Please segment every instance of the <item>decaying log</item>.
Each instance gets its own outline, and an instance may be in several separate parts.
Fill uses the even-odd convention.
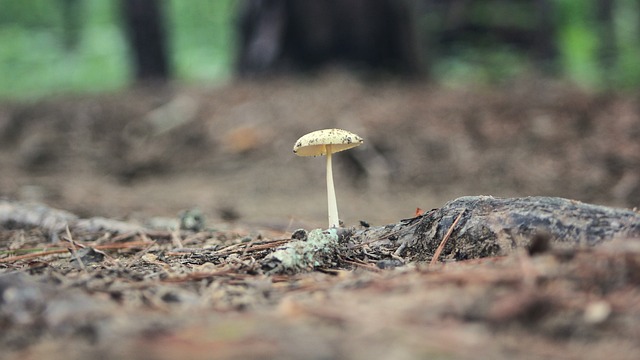
[[[370,248],[382,247],[407,261],[425,261],[431,259],[440,243],[459,215],[461,219],[452,230],[451,235],[444,247],[443,257],[452,260],[460,260],[508,254],[519,248],[527,248],[535,237],[543,237],[549,240],[552,246],[591,246],[615,239],[640,240],[640,213],[635,211],[588,204],[566,199],[550,197],[498,198],[487,196],[470,196],[456,199],[421,216],[383,227],[357,231],[352,237],[352,244],[367,243]]]
[[[106,231],[114,233],[121,233],[143,231],[142,227],[130,223],[99,217],[95,217],[87,219],[81,219],[77,216],[67,211],[56,209],[42,204],[17,202],[0,200],[0,228],[40,228],[53,241],[57,241],[60,233],[64,232],[67,227],[73,229],[91,232]]]

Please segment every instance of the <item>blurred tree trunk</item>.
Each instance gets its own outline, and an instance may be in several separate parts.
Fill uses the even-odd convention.
[[[135,70],[135,76],[138,81],[162,81],[166,80],[170,77],[170,73],[167,46],[167,39],[165,31],[162,5],[159,0],[121,0],[121,7],[127,39],[133,59]]]
[[[62,11],[63,41],[64,48],[68,51],[72,51],[76,49],[80,40],[81,14],[81,2],[78,0],[60,0]]]
[[[556,29],[554,21],[554,6],[551,0],[535,0],[536,25],[534,31],[533,50],[533,54],[538,66],[543,72],[550,73],[556,73],[558,70],[558,50],[556,42]]]
[[[617,53],[616,38],[614,22],[614,0],[597,0],[596,14],[599,37],[599,43],[598,56],[600,64],[604,69],[606,81],[610,81],[611,75],[617,59]]]
[[[555,73],[557,69],[557,63],[558,51],[556,41],[556,30],[554,20],[554,3],[549,0],[424,0],[424,12],[429,17],[428,32],[428,37],[432,51],[431,56],[437,56],[453,52],[461,48],[476,48],[480,46],[484,48],[498,47],[505,44],[530,57],[534,62],[538,69],[545,73]],[[514,11],[508,16],[503,16],[509,11]],[[522,17],[526,14],[526,20]]]
[[[313,1],[281,0],[245,0],[240,11],[239,28],[240,40],[237,68],[241,75],[270,73],[275,71],[312,70],[335,63],[357,67],[407,74],[416,74],[422,71],[414,15],[409,2],[400,0],[335,0]]]

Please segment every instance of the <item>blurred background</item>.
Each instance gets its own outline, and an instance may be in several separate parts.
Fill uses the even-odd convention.
[[[174,216],[183,209],[200,208],[212,221],[234,221],[286,229],[298,223],[324,226],[326,209],[323,159],[297,158],[290,152],[296,138],[316,129],[341,126],[366,138],[363,147],[337,155],[335,173],[339,207],[346,226],[360,221],[382,224],[413,216],[417,208],[430,209],[462,195],[528,196],[533,195],[558,196],[613,206],[640,206],[640,0],[309,0],[204,0],[192,1],[162,0],[0,0],[0,197],[43,202],[87,216],[99,215],[127,219]]]

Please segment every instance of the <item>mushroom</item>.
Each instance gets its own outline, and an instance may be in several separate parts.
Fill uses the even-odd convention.
[[[317,156],[326,155],[326,170],[327,188],[328,208],[329,228],[339,227],[339,222],[338,211],[332,172],[332,154],[358,146],[363,143],[363,139],[359,136],[346,130],[338,129],[325,129],[312,132],[303,136],[297,140],[292,151],[299,156]]]

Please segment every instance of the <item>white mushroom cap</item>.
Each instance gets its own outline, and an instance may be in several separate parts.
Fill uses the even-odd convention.
[[[334,153],[352,148],[358,146],[363,143],[363,138],[355,134],[345,130],[339,129],[325,129],[312,132],[303,136],[297,140],[292,151],[299,156],[316,156],[327,155],[327,145],[332,145],[329,146],[331,153]]]

